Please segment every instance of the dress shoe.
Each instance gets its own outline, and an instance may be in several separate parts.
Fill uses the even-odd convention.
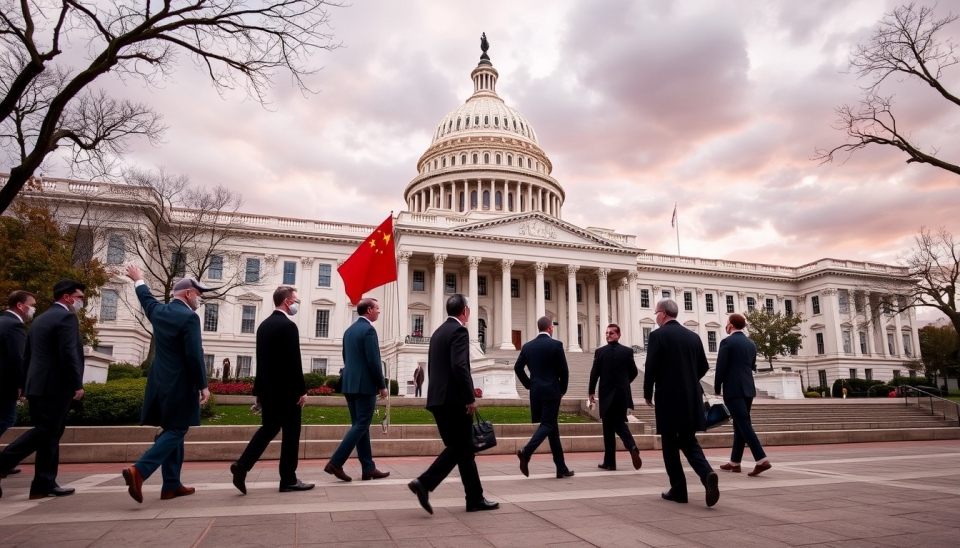
[[[706,491],[706,504],[708,507],[712,507],[718,502],[720,495],[718,484],[718,475],[714,472],[712,472],[707,475],[705,483]]]
[[[29,500],[35,500],[47,497],[61,497],[74,494],[75,490],[74,488],[64,488],[57,486],[45,492],[35,492],[31,491],[29,495]]]
[[[128,492],[135,501],[139,503],[143,503],[142,488],[144,479],[136,467],[132,466],[122,471],[122,475],[128,488]]]
[[[602,463],[598,465],[598,468],[601,469],[611,471],[615,471],[617,466],[613,465],[608,465],[606,464]]]
[[[232,482],[235,487],[243,494],[247,494],[245,482],[247,471],[242,468],[237,462],[230,465],[230,471],[233,477]]]
[[[191,495],[195,493],[196,489],[192,487],[186,487],[181,485],[181,486],[174,490],[165,491],[161,491],[161,500],[168,500],[179,497]]]
[[[11,468],[11,469],[4,471],[1,475],[0,473],[0,477],[5,477],[11,475],[19,474],[22,470],[18,468]]]
[[[389,476],[391,472],[383,472],[377,469],[375,469],[368,473],[362,473],[362,478],[361,476],[362,481],[372,480],[385,478]]]
[[[737,464],[733,464],[729,462],[718,467],[722,470],[733,472],[736,473],[741,473],[742,469],[741,470],[741,465]]]
[[[568,477],[571,477],[575,475],[575,472],[571,470],[568,470],[564,471],[558,471],[556,475],[557,478],[560,479]]]
[[[483,498],[481,501],[473,503],[468,503],[466,507],[466,512],[472,512],[492,510],[499,508],[499,503],[489,501]]]
[[[746,475],[754,477],[765,471],[770,469],[772,466],[768,461],[764,461],[764,462],[756,464],[754,469]]]
[[[285,485],[281,485],[279,489],[280,492],[305,491],[310,490],[314,488],[314,483],[306,483],[298,479],[295,484]]]
[[[525,477],[529,477],[529,466],[530,456],[525,455],[522,450],[518,450],[517,455],[519,459],[519,468],[521,472]]]
[[[639,446],[635,446],[630,449],[631,459],[632,457],[632,463],[635,469],[638,470],[642,467],[642,460],[640,454]]]
[[[324,467],[324,472],[333,475],[339,479],[343,481],[348,482],[353,481],[351,477],[345,474],[342,467],[338,466],[329,463]]]
[[[432,507],[429,501],[429,492],[425,486],[417,479],[415,479],[408,483],[408,487],[412,492],[416,494],[420,505],[425,510],[432,515],[433,511]]]
[[[687,503],[688,499],[686,495],[680,495],[672,493],[672,491],[661,492],[661,497],[665,500],[671,501],[679,503]]]

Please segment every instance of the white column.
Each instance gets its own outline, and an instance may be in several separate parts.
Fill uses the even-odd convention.
[[[444,289],[444,275],[443,268],[447,255],[436,253],[434,256],[434,276],[433,293],[432,318],[432,325],[430,331],[437,329],[444,320],[445,316]]]
[[[599,313],[599,325],[600,333],[604,332],[609,320],[608,285],[608,277],[610,270],[609,268],[598,268]],[[605,345],[605,337],[601,336],[598,342],[598,347]]]
[[[628,331],[631,345],[641,345],[642,339],[639,323],[639,295],[637,285],[639,275],[636,270],[631,270],[627,272],[628,288],[628,306],[630,322]]]
[[[844,352],[842,344],[842,329],[840,325],[839,304],[837,296],[837,289],[833,288],[827,288],[821,292],[821,310],[824,316],[826,325],[824,330],[827,355],[834,351],[836,356],[843,356]],[[758,301],[758,307],[762,305]]]
[[[500,347],[503,350],[513,350],[514,348],[512,341],[512,316],[511,285],[511,269],[514,263],[514,260],[501,260],[500,265],[503,278],[502,282],[501,319],[502,317],[501,333],[502,337]]]
[[[566,270],[568,278],[568,343],[566,348],[567,352],[581,352],[583,351],[578,342],[578,309],[576,297],[576,274],[579,269],[579,265],[567,265]]]
[[[397,278],[398,291],[399,341],[402,342],[406,336],[411,335],[408,324],[409,317],[408,308],[408,300],[410,288],[409,281],[409,263],[412,253],[407,251],[399,251],[397,254],[398,261]]]
[[[894,316],[895,331],[894,340],[895,348],[899,357],[905,357],[902,334],[902,326],[901,313],[897,312]]]
[[[501,331],[500,326],[502,322],[501,314],[499,311],[502,301],[501,293],[502,285],[501,281],[502,275],[502,271],[499,266],[495,266],[492,270],[491,279],[493,291],[493,295],[491,311],[488,316],[489,324],[487,330],[487,348],[498,348],[501,342],[500,337]]]
[[[620,280],[618,287],[618,319],[616,323],[620,324],[621,334],[620,343],[629,346],[636,344],[632,338],[632,332],[631,328],[632,322],[632,317],[630,303],[630,295],[629,290],[630,282],[629,278],[625,277]]]
[[[528,212],[533,210],[532,202],[533,192],[532,193],[533,187],[532,183],[528,183],[527,190],[527,202],[526,206]]]
[[[556,329],[554,333],[554,338],[562,341],[567,338],[564,331],[568,318],[567,309],[568,305],[567,298],[566,279],[561,276],[557,276],[554,280],[556,287],[555,297],[557,306],[557,315],[556,320],[560,325],[560,329]]]
[[[530,340],[535,337],[538,331],[536,326],[538,318],[535,311],[535,275],[531,272],[527,271],[524,275],[526,293],[525,302],[526,328],[525,340]]]
[[[464,259],[464,264],[468,269],[468,299],[471,312],[468,321],[468,328],[471,346],[479,348],[479,331],[478,280],[478,266],[481,261],[480,257],[471,256]]]
[[[598,334],[595,325],[597,315],[596,294],[596,287],[594,277],[590,276],[584,280],[586,305],[586,311],[587,319],[585,327],[585,342],[586,346],[583,351],[594,351],[598,346],[597,336]]]
[[[538,319],[545,315],[545,300],[544,273],[548,264],[544,262],[537,262],[534,266],[536,274],[535,287],[535,313]]]

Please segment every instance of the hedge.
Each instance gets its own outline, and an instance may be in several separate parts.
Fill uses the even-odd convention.
[[[327,376],[324,382],[324,386],[336,389],[337,384],[341,378],[336,375],[331,375]]]
[[[312,372],[310,373],[306,373],[303,375],[306,388],[309,390],[318,388],[325,385],[324,384],[326,377],[322,373],[316,372]]]
[[[109,363],[108,370],[107,382],[123,379],[135,379],[144,377],[143,370],[138,366],[130,363],[118,362],[120,363]]]
[[[847,387],[847,397],[886,397],[892,388],[884,381],[877,380],[855,379],[838,379],[833,383],[832,393],[833,397],[843,397],[842,388]]]
[[[813,391],[808,391],[803,394],[807,398],[818,398],[822,397],[820,393],[821,392]]]

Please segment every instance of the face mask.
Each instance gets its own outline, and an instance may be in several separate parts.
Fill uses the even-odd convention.
[[[84,308],[84,304],[83,300],[79,299],[76,299],[71,305],[71,307],[74,313],[78,313]]]
[[[204,299],[200,296],[198,296],[195,300],[195,305],[194,310],[198,309],[198,308],[204,304]]]
[[[289,312],[291,316],[296,315],[299,309],[300,303],[292,303],[289,307]]]
[[[26,312],[26,318],[29,320],[33,319],[36,309],[35,307],[29,307]]]

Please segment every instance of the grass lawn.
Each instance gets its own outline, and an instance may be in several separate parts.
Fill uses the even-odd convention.
[[[257,425],[261,423],[260,416],[252,414],[249,406],[231,405],[219,405],[216,418],[202,420],[202,425]],[[303,409],[302,423],[318,425],[347,425],[351,423],[347,407],[328,407],[308,406]],[[529,407],[481,407],[480,412],[483,418],[497,424],[530,423],[531,418]],[[391,407],[391,424],[435,424],[433,415],[424,408]],[[581,415],[560,412],[559,423],[576,423],[593,422],[590,418]],[[385,408],[379,407],[381,415],[374,417],[374,424],[379,424]]]

